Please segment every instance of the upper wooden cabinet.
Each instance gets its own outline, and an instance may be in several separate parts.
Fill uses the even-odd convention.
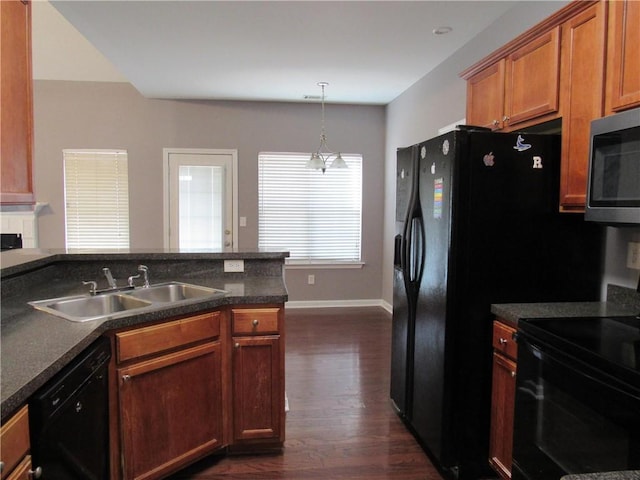
[[[34,204],[32,173],[33,135],[32,82],[31,51],[31,2],[16,0],[0,1],[0,19],[1,23],[0,38],[0,96],[1,166],[0,203],[5,204]]]
[[[467,80],[467,123],[490,127],[495,130],[512,131],[524,129],[557,118],[562,118],[562,142],[559,210],[567,212],[583,212],[585,206],[589,147],[590,122],[609,113],[640,105],[640,56],[637,52],[640,44],[640,2],[616,0],[609,2],[603,1],[574,1],[495,52],[463,72],[461,76]],[[499,96],[501,74],[504,79],[504,106]],[[504,113],[503,118],[497,118],[501,108]]]
[[[622,1],[618,0],[609,2],[608,40],[607,47],[606,113],[609,114],[635,107],[640,105],[640,1]]]
[[[562,77],[561,81],[562,141],[560,192],[560,210],[568,212],[585,210],[590,134],[590,121],[603,116],[604,76],[606,29],[606,5],[604,1],[593,5],[566,21],[562,27]]]

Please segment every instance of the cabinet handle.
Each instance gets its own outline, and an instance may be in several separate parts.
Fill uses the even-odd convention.
[[[494,119],[492,123],[494,127],[495,126],[498,126],[500,122],[498,121],[500,120]]]
[[[503,338],[499,338],[499,342],[501,345],[505,345],[508,341],[507,339]]]
[[[5,464],[3,461],[0,461],[0,473],[3,473],[4,472],[4,468]]]
[[[30,470],[28,471],[28,475],[29,479],[39,479],[42,475],[42,471],[43,473],[42,467],[39,466],[32,470]]]
[[[235,343],[234,346],[236,349],[239,348],[240,348],[240,343]]]
[[[503,118],[503,122],[508,122],[510,119],[510,117],[505,115]]]
[[[131,376],[127,374],[123,375],[122,378],[123,382],[129,382],[131,380]]]
[[[516,377],[516,373],[515,371],[511,371],[510,373],[512,378],[515,378]]]
[[[255,328],[256,327],[259,325],[259,321],[258,319],[254,319],[252,322],[252,324]]]

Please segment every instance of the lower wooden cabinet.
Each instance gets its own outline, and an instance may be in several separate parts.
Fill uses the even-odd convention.
[[[24,406],[14,415],[5,422],[0,428],[0,460],[2,463],[2,467],[0,471],[0,478],[3,480],[26,480],[39,477],[32,471],[31,458],[28,454],[30,449],[29,422],[28,407]]]
[[[280,305],[228,308],[112,333],[114,352],[111,366],[112,414],[112,480],[144,480],[161,479],[206,455],[229,448],[239,451],[253,452],[283,447],[285,427],[284,398],[284,308]]]
[[[283,312],[281,308],[249,308],[232,310],[232,365],[233,445],[252,444],[281,445],[284,440],[284,351],[281,325]]]
[[[128,479],[158,478],[218,448],[223,445],[221,372],[221,343],[217,341],[190,348],[118,369],[118,375],[121,381],[119,396],[122,428],[122,451],[124,463],[124,476]]]
[[[118,362],[116,372],[122,479],[160,479],[225,445],[223,418],[225,414],[224,389],[222,381],[223,363],[222,333],[224,329],[222,312],[212,312],[121,332],[115,334],[116,357]]]
[[[493,357],[491,418],[489,462],[502,479],[511,479],[514,413],[516,377],[516,367],[517,349],[513,336],[515,329],[497,320],[494,324],[493,345],[494,350]]]

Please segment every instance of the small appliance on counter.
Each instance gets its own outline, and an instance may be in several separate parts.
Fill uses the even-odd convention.
[[[0,236],[1,247],[0,250],[2,251],[14,249],[19,249],[23,247],[22,238],[22,234],[18,233],[1,233]]]

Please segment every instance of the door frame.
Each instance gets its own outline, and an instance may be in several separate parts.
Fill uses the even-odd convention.
[[[170,201],[169,158],[170,154],[190,154],[231,155],[232,159],[232,190],[232,243],[231,248],[234,252],[238,247],[238,234],[239,228],[238,205],[238,153],[237,149],[211,149],[189,148],[163,148],[163,244],[165,249],[170,248],[170,212],[169,207]]]

